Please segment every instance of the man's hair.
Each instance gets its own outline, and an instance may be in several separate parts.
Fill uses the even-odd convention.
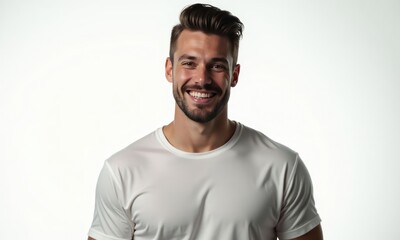
[[[243,23],[238,18],[227,11],[218,8],[208,4],[201,4],[197,3],[189,6],[183,9],[180,15],[180,23],[174,26],[171,33],[170,44],[170,51],[169,53],[170,59],[173,63],[173,56],[176,49],[176,42],[183,30],[200,31],[209,34],[215,34],[220,36],[227,37],[230,43],[232,56],[233,56],[233,64],[236,65],[238,57],[239,41],[242,36],[242,32],[244,27]]]

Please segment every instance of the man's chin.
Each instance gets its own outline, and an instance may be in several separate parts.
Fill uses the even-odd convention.
[[[206,123],[210,121],[216,117],[216,115],[214,112],[210,112],[203,110],[196,109],[196,110],[189,112],[185,112],[185,115],[190,119],[195,122],[202,123]]]
[[[206,123],[212,120],[213,118],[214,117],[199,115],[186,115],[188,118],[195,122],[200,123]]]

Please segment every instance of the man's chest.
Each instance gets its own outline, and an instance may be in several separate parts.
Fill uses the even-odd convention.
[[[227,165],[170,165],[160,166],[155,170],[140,174],[141,178],[135,176],[133,185],[134,189],[130,194],[131,203],[130,210],[132,220],[135,224],[135,236],[157,236],[161,234],[164,239],[181,239],[188,234],[197,234],[197,238],[217,237],[206,234],[213,232],[227,231],[231,234],[241,228],[244,234],[268,231],[272,231],[279,217],[279,198],[280,190],[274,179],[268,180],[268,170],[255,169],[239,162]]]

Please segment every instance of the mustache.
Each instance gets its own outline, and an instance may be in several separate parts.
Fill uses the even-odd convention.
[[[187,92],[185,91],[192,90],[197,90],[210,91],[214,92],[218,94],[222,93],[222,89],[217,86],[218,85],[212,84],[208,84],[206,85],[201,85],[203,86],[197,85],[185,85],[182,87],[182,91]]]

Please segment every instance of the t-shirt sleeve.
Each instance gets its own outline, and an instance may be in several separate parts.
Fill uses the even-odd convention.
[[[122,191],[121,185],[119,184],[115,175],[108,163],[106,161],[100,173],[97,184],[96,191],[94,216],[92,224],[88,234],[97,240],[131,240],[133,233],[133,225],[123,207],[123,205],[120,200],[120,196]]]
[[[306,167],[300,158],[296,155],[296,160],[291,174],[289,175],[288,184],[284,193],[283,205],[282,205],[280,218],[277,226],[276,227],[277,235],[279,239],[290,239],[298,237],[308,232],[317,226],[321,220],[316,210],[313,195],[313,189],[311,179]]]

